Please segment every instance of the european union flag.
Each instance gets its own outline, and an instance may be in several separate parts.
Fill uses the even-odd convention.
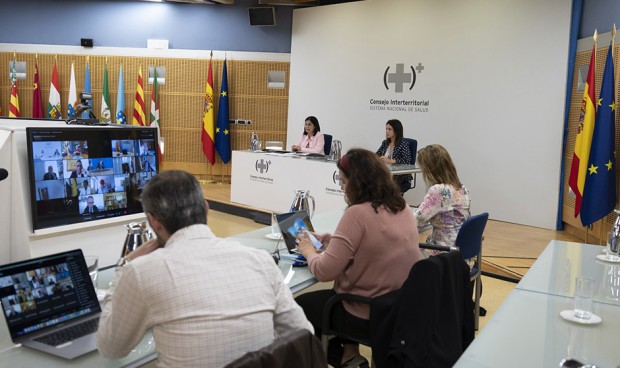
[[[215,136],[215,147],[219,155],[224,163],[229,163],[231,156],[230,134],[229,125],[228,91],[226,59],[224,62],[218,108],[218,115]]]
[[[613,211],[616,201],[616,162],[614,153],[615,123],[614,67],[612,54],[613,52],[611,44],[607,55],[594,129],[584,189],[583,199],[580,216],[583,226],[587,226],[597,221]]]

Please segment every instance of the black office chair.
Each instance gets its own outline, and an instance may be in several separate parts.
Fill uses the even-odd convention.
[[[480,310],[480,300],[482,288],[481,281],[481,250],[484,230],[488,220],[489,214],[485,212],[480,214],[469,217],[462,225],[457,235],[455,245],[460,251],[464,259],[475,258],[475,262],[470,272],[470,281],[475,282],[474,297],[475,329],[478,331]]]
[[[332,135],[328,134],[324,134],[324,153],[326,156],[330,154],[332,141]]]
[[[403,138],[408,144],[410,152],[411,158],[410,164],[414,166],[416,161],[417,155],[417,141],[416,139],[408,138]],[[414,173],[413,176],[413,180],[412,187],[410,188],[415,188],[416,184],[416,173]]]
[[[397,366],[387,362],[388,354],[394,347],[389,345],[391,341],[400,337],[391,334],[398,328],[406,332],[410,330],[426,334],[429,338],[416,341],[420,362],[447,362],[443,365],[425,365],[451,367],[465,348],[473,339],[474,329],[471,294],[471,286],[468,276],[469,268],[455,248],[420,244],[422,248],[444,251],[455,250],[445,255],[430,258],[449,258],[452,265],[436,270],[432,275],[425,275],[423,281],[421,274],[427,273],[428,266],[424,266],[429,260],[420,260],[413,267],[407,280],[400,289],[372,298],[349,294],[337,294],[330,298],[324,309],[322,328],[322,344],[327,354],[330,337],[336,336],[371,347],[372,351],[371,367],[379,368]],[[370,304],[370,329],[368,337],[353,336],[334,329],[331,325],[331,316],[334,305],[343,301]],[[413,322],[409,321],[400,327],[402,315],[408,315],[407,308],[413,313],[421,308],[427,311],[453,311],[447,318],[450,322],[439,326],[442,316],[432,319],[432,323],[422,320]],[[435,334],[443,339],[442,349],[430,347],[437,342],[437,336],[430,338]],[[441,286],[444,281],[450,286]],[[450,352],[444,351],[448,345]],[[411,303],[420,305],[411,307]],[[407,305],[400,301],[407,300]],[[438,263],[434,259],[433,264]]]
[[[311,368],[324,368],[328,365],[324,352],[318,339],[311,333],[307,330],[303,329],[288,332],[278,338],[271,344],[259,350],[247,353],[241,357],[226,365],[225,368],[286,368],[290,367]]]

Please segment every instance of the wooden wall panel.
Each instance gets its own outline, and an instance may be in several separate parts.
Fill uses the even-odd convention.
[[[74,63],[77,91],[83,89],[86,62],[89,66],[93,99],[93,111],[96,116],[100,115],[104,67],[107,62],[111,110],[114,116],[116,112],[118,91],[119,66],[123,66],[126,112],[128,123],[131,123],[139,68],[141,67],[144,84],[145,113],[149,122],[150,101],[153,87],[147,83],[149,66],[162,66],[166,68],[165,83],[159,85],[161,131],[166,143],[163,169],[182,169],[192,172],[195,176],[230,181],[231,164],[223,164],[217,155],[215,165],[209,163],[202,152],[201,141],[202,118],[209,59],[175,59],[115,56],[43,54],[0,52],[0,105],[3,117],[8,115],[10,93],[9,62],[14,59],[27,62],[27,79],[18,81],[21,117],[32,117],[34,64],[37,60],[44,113],[46,113],[53,65],[57,62],[63,118],[67,118],[67,111],[71,64]],[[275,62],[227,60],[229,99],[229,119],[252,120],[252,125],[230,125],[232,150],[248,148],[250,132],[257,131],[261,140],[286,140],[288,105],[288,79],[290,67],[288,62]],[[212,60],[216,120],[224,60]],[[267,75],[270,70],[285,71],[287,89],[267,89]]]

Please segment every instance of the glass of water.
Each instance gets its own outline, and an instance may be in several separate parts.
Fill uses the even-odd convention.
[[[592,316],[592,308],[593,300],[594,284],[595,280],[591,278],[581,277],[581,276],[576,279],[575,297],[574,306],[574,313],[575,317],[586,320]]]
[[[96,290],[98,289],[97,285],[98,285],[97,281],[98,277],[98,256],[92,256],[88,255],[90,256],[85,256],[85,259],[89,274],[95,289]]]

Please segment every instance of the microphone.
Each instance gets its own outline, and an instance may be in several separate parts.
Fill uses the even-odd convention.
[[[1,181],[7,178],[8,176],[9,175],[7,170],[2,168],[0,168],[0,181]]]

